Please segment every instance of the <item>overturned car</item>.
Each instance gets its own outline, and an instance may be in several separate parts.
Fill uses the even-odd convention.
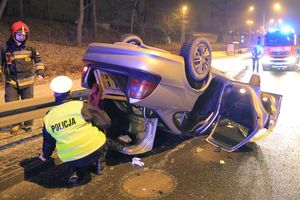
[[[206,141],[229,152],[236,150],[256,137],[263,137],[258,133],[264,130],[266,134],[272,131],[277,121],[280,110],[282,95],[274,94],[260,91],[260,80],[258,75],[253,75],[249,83],[239,82],[226,77],[221,73],[211,70],[211,63],[212,57],[210,44],[205,40],[198,37],[194,37],[184,43],[180,51],[180,55],[176,55],[164,50],[148,46],[136,35],[127,34],[118,42],[113,44],[95,43],[90,44],[83,58],[86,65],[83,70],[82,79],[82,87],[91,88],[96,85],[102,90],[100,106],[108,112],[112,120],[112,127],[109,131],[107,137],[120,145],[119,152],[130,155],[144,153],[152,150],[157,128],[178,135],[188,134],[199,135],[208,134]],[[126,135],[128,140],[119,140]]]

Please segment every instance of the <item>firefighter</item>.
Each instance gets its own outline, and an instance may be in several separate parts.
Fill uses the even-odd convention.
[[[72,84],[72,80],[65,76],[58,76],[51,81],[50,86],[51,89],[54,93],[56,105],[50,109],[44,118],[43,139],[42,153],[40,154],[39,159],[43,161],[49,160],[56,146],[58,156],[62,162],[67,162],[71,169],[71,175],[69,178],[69,184],[77,184],[84,174],[84,168],[88,167],[89,165],[96,164],[96,174],[102,175],[103,165],[107,148],[106,145],[106,141],[105,130],[110,127],[111,121],[108,115],[104,111],[91,107],[87,102],[75,100],[71,100],[69,97]]]
[[[24,23],[21,20],[12,24],[11,29],[11,34],[10,38],[6,41],[5,45],[1,49],[0,55],[1,63],[1,68],[4,74],[5,84],[5,102],[9,102],[16,101],[22,99],[28,99],[33,97],[33,93],[34,75],[36,74],[39,81],[43,80],[44,74],[44,66],[41,60],[39,53],[34,48],[26,46],[26,42],[28,38],[29,30],[28,26]],[[20,127],[26,131],[32,131],[33,120],[29,120],[21,124],[17,124],[13,125],[10,129],[12,133],[17,132],[20,128]]]

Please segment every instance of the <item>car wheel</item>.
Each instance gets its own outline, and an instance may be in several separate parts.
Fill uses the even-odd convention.
[[[184,57],[185,65],[185,69],[188,81],[191,86],[194,87],[194,85],[199,85],[199,81],[200,82],[206,78],[211,68],[212,55],[211,48],[211,47],[208,41],[203,39],[199,37],[193,37],[185,42],[182,46],[180,51],[180,55]]]
[[[125,34],[120,37],[120,41],[122,42],[129,43],[134,45],[141,46],[142,43],[143,45],[143,42],[141,38],[136,35],[129,33],[130,34]]]

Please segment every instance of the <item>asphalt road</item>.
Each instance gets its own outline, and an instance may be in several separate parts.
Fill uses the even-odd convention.
[[[205,199],[212,200],[216,199],[271,200],[300,200],[300,123],[298,115],[300,111],[299,100],[300,71],[296,72],[261,72],[261,90],[283,94],[283,99],[280,117],[276,128],[268,137],[257,143],[251,143],[237,152],[230,153],[224,152],[215,152],[213,147],[204,141],[205,137],[189,138],[182,138],[159,132],[156,141],[154,151],[140,157],[146,166],[142,168],[132,166],[131,161],[132,157],[110,152],[104,176],[98,177],[91,173],[92,179],[87,179],[82,185],[71,188],[66,187],[66,166],[61,166],[53,170],[46,171],[37,175],[26,175],[26,180],[2,192],[0,199],[115,199],[145,199],[139,197],[154,197],[162,199],[178,200],[185,199]],[[248,81],[251,74],[249,69],[241,80]]]

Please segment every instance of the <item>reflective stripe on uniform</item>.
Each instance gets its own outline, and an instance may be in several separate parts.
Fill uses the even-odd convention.
[[[13,56],[11,56],[12,61],[13,60],[17,59],[21,59],[30,58],[31,60],[32,52],[30,51],[14,51],[13,54]]]
[[[36,67],[36,70],[44,70],[44,66],[43,66],[40,65]]]
[[[18,86],[22,87],[25,86],[30,85],[34,83],[34,77],[32,76],[33,77],[26,78],[19,80],[18,81]],[[12,80],[8,81],[8,80],[5,81],[8,83],[16,86],[17,85],[16,81]]]
[[[42,62],[37,62],[39,63],[35,63],[34,65],[36,68],[36,70],[44,70],[44,66]]]
[[[14,55],[14,57],[12,57],[12,60],[26,58],[30,58],[30,55]]]
[[[44,118],[45,127],[47,131],[56,141],[56,145],[59,158],[64,162],[75,160],[82,158],[92,153],[101,147],[106,142],[106,138],[103,132],[101,132],[98,128],[94,126],[89,122],[85,121],[81,113],[81,110],[83,106],[83,101],[71,101],[66,103],[53,107]]]
[[[31,56],[32,55],[32,51],[23,50],[21,51],[15,51],[12,53],[16,56],[17,55],[30,55]]]

